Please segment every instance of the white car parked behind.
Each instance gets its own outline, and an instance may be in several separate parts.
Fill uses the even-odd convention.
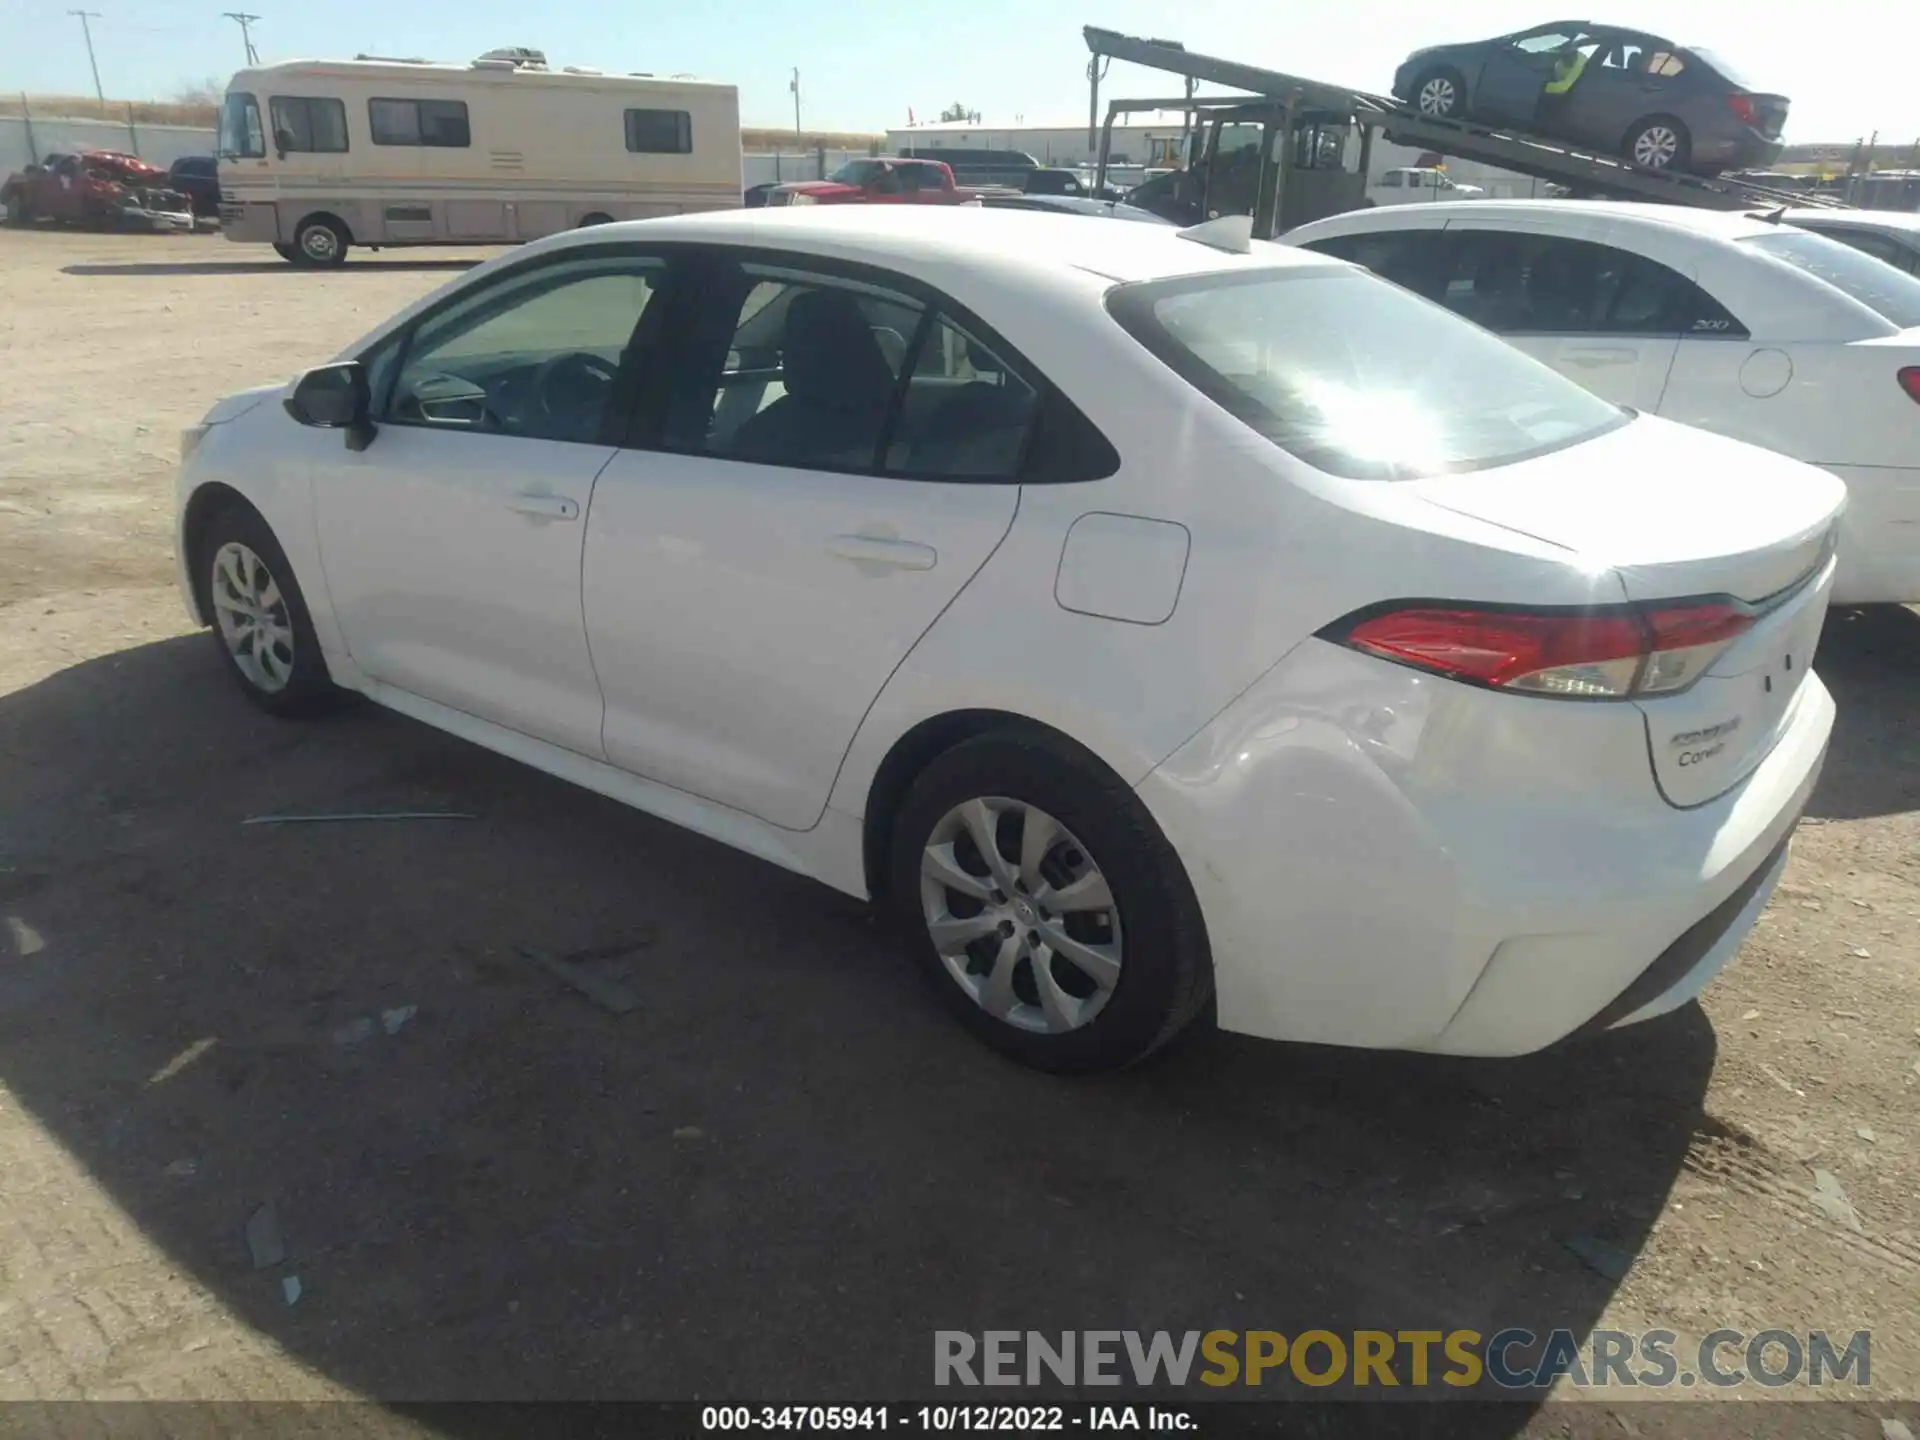
[[[1376,205],[1386,206],[1482,198],[1486,192],[1480,187],[1454,181],[1442,170],[1431,167],[1402,167],[1387,170],[1369,184],[1366,194]]]
[[[1834,706],[1810,668],[1827,605],[1840,483],[1778,455],[1618,410],[1477,329],[1342,261],[1160,228],[989,210],[813,207],[615,224],[538,242],[476,268],[295,382],[225,399],[187,435],[178,492],[182,589],[248,697],[277,715],[321,708],[340,687],[898,912],[928,976],[979,1035],[1030,1064],[1068,1070],[1135,1061],[1216,1005],[1222,1027],[1271,1038],[1500,1056],[1683,1005],[1737,948],[1777,878],[1827,745]]]
[[[1668,206],[1599,202],[1485,201],[1384,212],[1358,211],[1300,226],[1283,237],[1287,243],[1356,261],[1488,328],[1608,400],[1753,443],[1823,467],[1844,478],[1852,496],[1843,528],[1835,604],[1920,601],[1920,280],[1819,235],[1752,216]]]
[[[1901,211],[1837,209],[1809,207],[1784,209],[1767,215],[1848,245],[1911,275],[1920,275],[1920,213]]]

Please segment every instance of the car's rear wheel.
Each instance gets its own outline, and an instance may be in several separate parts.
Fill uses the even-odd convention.
[[[1684,124],[1673,117],[1655,116],[1637,123],[1628,133],[1623,146],[1623,154],[1635,167],[1660,172],[1685,172],[1690,163],[1690,136]]]
[[[932,983],[967,1026],[993,1047],[1033,1067],[1065,1073],[1117,1068],[1140,1060],[1167,1043],[1203,1011],[1211,995],[1211,962],[1198,906],[1179,859],[1133,792],[1094,758],[1050,734],[1005,731],[967,741],[934,760],[911,787],[895,821],[889,877],[893,902]]]
[[[222,656],[247,697],[267,712],[283,716],[310,714],[326,708],[342,697],[329,676],[302,593],[289,562],[267,524],[249,508],[233,504],[210,519],[196,547],[206,601]]]
[[[613,218],[609,215],[602,212],[593,212],[583,217],[579,223],[579,228],[588,228],[613,223]]]
[[[1414,104],[1421,114],[1442,119],[1462,118],[1466,107],[1466,91],[1463,77],[1455,70],[1443,67],[1424,72],[1416,82],[1414,88]]]

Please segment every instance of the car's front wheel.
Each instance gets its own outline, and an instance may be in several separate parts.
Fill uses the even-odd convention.
[[[1092,756],[1051,735],[1007,730],[967,741],[934,760],[912,786],[895,820],[889,879],[892,900],[931,981],[966,1025],[995,1048],[1035,1068],[1066,1073],[1116,1068],[1141,1060],[1171,1040],[1204,1010],[1211,995],[1212,971],[1203,922],[1182,864],[1135,794]]]
[[[350,244],[347,234],[339,223],[325,216],[315,216],[302,221],[296,230],[291,259],[295,265],[319,268],[331,268],[344,263]]]
[[[1414,104],[1421,114],[1435,118],[1450,119],[1464,117],[1466,105],[1465,81],[1456,71],[1444,67],[1424,72],[1414,85]]]
[[[283,717],[315,713],[341,698],[327,671],[304,598],[288,560],[266,523],[249,508],[232,504],[211,519],[196,546],[206,601],[223,659],[249,699],[266,711]]]

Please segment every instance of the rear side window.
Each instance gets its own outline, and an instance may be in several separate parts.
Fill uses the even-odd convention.
[[[1826,237],[1803,231],[1783,231],[1749,237],[1738,241],[1812,275],[1873,310],[1900,329],[1920,327],[1920,280],[1860,251]]]
[[[1287,269],[1118,286],[1109,296],[1109,309],[1124,329],[1189,383],[1288,453],[1325,472],[1349,478],[1390,480],[1485,469],[1575,444],[1627,422],[1628,415],[1499,340],[1400,288],[1352,271]]]
[[[625,113],[625,139],[628,152],[639,153],[686,154],[692,150],[690,113],[686,111],[646,109],[627,109]]]
[[[375,98],[368,102],[370,130],[375,145],[467,148],[471,143],[468,109],[464,102],[454,101]]]
[[[1601,243],[1523,232],[1464,230],[1447,234],[1451,253],[1444,287],[1435,297],[1459,314],[1501,335],[1622,334],[1747,338],[1747,327],[1687,276],[1647,257]]]

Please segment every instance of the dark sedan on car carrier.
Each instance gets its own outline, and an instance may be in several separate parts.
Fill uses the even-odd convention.
[[[1433,47],[1413,52],[1394,75],[1393,95],[1430,118],[1471,120],[1619,156],[1640,168],[1706,174],[1767,166],[1779,155],[1790,101],[1784,96],[1758,91],[1725,61],[1707,49],[1681,46],[1648,33],[1584,21],[1560,21],[1488,40]]]

